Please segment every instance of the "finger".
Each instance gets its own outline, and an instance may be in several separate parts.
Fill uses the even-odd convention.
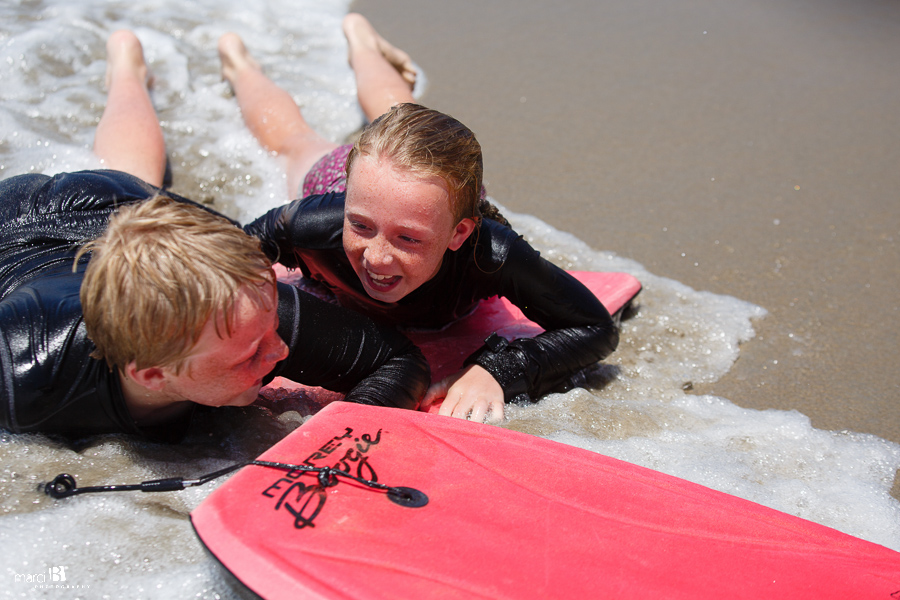
[[[438,382],[431,384],[427,390],[422,401],[422,406],[429,406],[436,400],[446,397],[449,387],[449,380],[446,378]]]
[[[453,412],[460,399],[459,395],[452,399],[450,396],[445,396],[444,401],[440,406],[438,414],[445,416],[453,416]]]
[[[504,404],[501,400],[500,402],[492,402],[485,418],[485,423],[496,424],[502,422],[504,418]]]
[[[487,400],[483,398],[478,398],[472,405],[468,417],[468,419],[474,422],[483,423],[488,412],[490,405]]]
[[[465,399],[467,398],[460,397],[455,406],[452,412],[452,416],[456,418],[467,419],[471,408],[471,400]]]
[[[439,393],[433,392],[433,388],[431,386],[426,392],[424,396],[421,400],[419,404],[420,409],[424,409],[430,406],[436,399],[440,397]]]

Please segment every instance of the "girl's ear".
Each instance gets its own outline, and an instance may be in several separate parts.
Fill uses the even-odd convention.
[[[457,225],[451,238],[448,248],[453,251],[457,251],[472,233],[476,227],[476,224],[474,220],[470,218],[463,218]]]

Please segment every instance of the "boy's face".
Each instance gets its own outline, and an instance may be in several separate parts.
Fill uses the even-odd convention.
[[[272,371],[276,364],[287,356],[288,348],[277,332],[278,324],[276,290],[270,285],[265,293],[272,294],[265,307],[250,289],[242,288],[235,300],[232,324],[232,335],[228,337],[222,313],[210,319],[205,326],[199,339],[178,374],[168,369],[164,391],[171,397],[209,406],[247,406],[257,399],[263,377]]]

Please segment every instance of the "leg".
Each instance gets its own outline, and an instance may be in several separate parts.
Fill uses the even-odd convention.
[[[335,149],[338,145],[323,138],[308,125],[290,95],[267,77],[253,59],[237,34],[227,32],[219,40],[219,52],[223,76],[232,86],[245,122],[252,133],[265,148],[285,158],[289,196],[294,197],[309,170],[321,157]],[[344,31],[349,47],[349,61],[356,74],[359,101],[367,117],[372,121],[397,103],[413,101],[412,86],[415,80],[415,71],[408,55],[390,44],[379,35],[363,16],[351,13],[344,20]]]
[[[166,162],[165,146],[162,132],[148,92],[148,74],[140,42],[132,32],[125,30],[113,32],[107,42],[107,83],[108,91],[107,104],[95,133],[94,152],[107,168],[119,170],[132,174],[156,186],[162,185]]]
[[[218,47],[224,78],[230,83],[242,112],[244,121],[257,140],[268,150],[276,153],[287,160],[286,170],[289,197],[294,198],[308,170],[324,155],[338,146],[323,138],[307,124],[292,97],[268,78],[250,55],[239,36],[233,33],[226,33],[220,38]]]
[[[370,121],[385,113],[394,105],[405,102],[413,102],[412,89],[416,77],[416,73],[408,54],[390,44],[379,35],[365,17],[354,13],[346,15],[343,24],[343,29],[349,45],[349,61],[356,77],[359,102],[366,116]]]

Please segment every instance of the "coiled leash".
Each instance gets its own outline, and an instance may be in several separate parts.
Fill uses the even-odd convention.
[[[152,480],[134,484],[125,484],[101,486],[77,487],[74,477],[64,473],[59,475],[50,482],[43,485],[44,492],[57,500],[80,494],[89,493],[132,491],[151,492],[179,491],[189,487],[199,486],[243,467],[251,465],[316,473],[319,485],[323,488],[335,487],[342,478],[354,481],[374,490],[385,491],[388,499],[401,506],[416,508],[425,506],[428,502],[427,495],[416,489],[407,487],[389,486],[375,481],[354,476],[333,467],[317,467],[276,462],[254,460],[235,464],[195,479],[187,479],[180,477]]]

